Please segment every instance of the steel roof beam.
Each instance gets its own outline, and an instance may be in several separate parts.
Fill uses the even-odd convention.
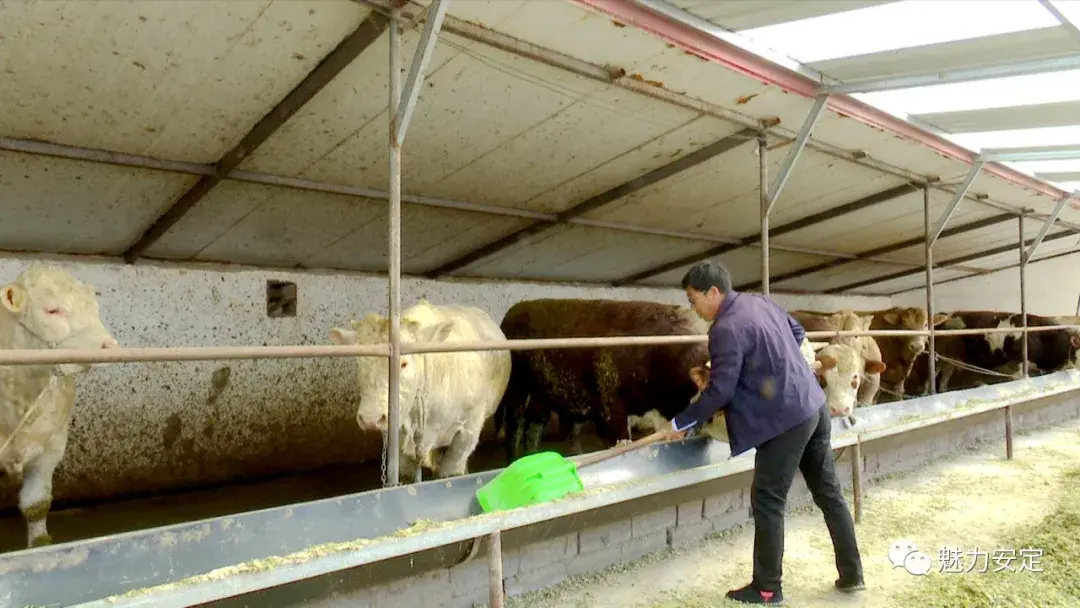
[[[824,111],[829,96],[821,95],[815,101],[781,167],[775,179],[769,187],[764,214],[766,218],[770,216],[772,210],[804,149],[811,133]]]
[[[821,293],[832,295],[842,293],[846,291],[910,276],[925,272],[922,268],[903,271],[900,271],[879,277],[865,280],[825,290]],[[953,266],[966,263],[975,260],[1016,250],[1021,246],[1018,242],[971,254],[935,263],[935,267]],[[1065,230],[1051,235],[1044,238],[1044,243],[1076,235],[1072,230]],[[1027,242],[1032,243],[1034,239]]]
[[[1057,8],[1051,0],[1038,0],[1042,6],[1058,20],[1062,27],[1066,28],[1076,41],[1080,41],[1080,28],[1078,24],[1074,23],[1064,14]]]
[[[567,223],[570,219],[583,215],[691,168],[711,160],[755,138],[758,131],[750,129],[744,129],[738,132],[634,179],[603,192],[556,214],[554,220],[541,220],[447,262],[425,273],[427,278],[438,278],[465,267],[554,227]]]
[[[1009,62],[984,66],[944,71],[935,71],[888,78],[859,80],[835,85],[822,86],[822,92],[828,94],[847,94],[880,92],[929,86],[1030,75],[1069,70],[1080,69],[1080,54],[1071,54],[1066,56],[1017,62]]]
[[[946,225],[953,215],[975,179],[978,175],[984,165],[984,161],[980,160],[976,160],[971,167],[964,181],[956,191],[952,200],[939,219],[929,236],[929,246],[932,247],[940,236]]]
[[[973,272],[969,274],[940,281],[935,281],[935,286],[972,278],[986,274],[990,274],[1019,267],[1020,263],[1014,263],[1009,265],[980,272]],[[1035,263],[1077,254],[1080,250],[1074,249],[1067,251],[1046,256],[1029,261],[1029,263]],[[893,297],[919,288],[919,286],[887,294],[889,297]]]
[[[246,159],[355,59],[381,36],[387,27],[389,19],[373,11],[358,27],[335,48],[293,89],[248,132],[239,143],[230,150],[215,164],[213,174],[201,177],[195,185],[181,196],[163,215],[159,216],[123,254],[126,261],[130,264],[173,227],[188,211],[194,207],[220,182]]]
[[[1026,264],[1044,239],[1047,233],[1057,219],[1059,215],[1068,201],[1070,197],[1061,197],[1057,203],[1050,216],[1044,223],[1031,245],[1021,253],[1021,263]]]
[[[911,193],[917,186],[911,182],[872,195],[856,201],[796,220],[770,230],[770,236],[779,236],[805,228],[879,204],[887,202]],[[623,286],[691,264],[701,260],[749,246],[761,240],[761,233],[744,237],[737,243],[721,245],[702,252],[689,255],[628,276],[613,282],[614,286]]]
[[[198,176],[214,175],[214,166],[180,161],[161,160],[149,157],[40,141],[22,140],[0,137],[0,150],[26,154]],[[224,179],[313,192],[327,193],[364,199],[389,200],[389,191],[241,170],[234,170]],[[402,202],[427,207],[483,214],[491,216],[556,221],[558,215],[525,209],[414,195],[401,195]],[[740,239],[688,231],[664,229],[619,222],[576,217],[568,219],[566,223],[637,234],[646,234],[714,244],[740,244]],[[856,255],[816,249],[782,245],[771,245],[772,250],[843,259],[854,259]],[[890,260],[879,260],[883,263],[905,266],[905,262]],[[749,246],[761,247],[760,243]]]
[[[922,237],[916,237],[907,240],[858,253],[848,259],[837,259],[770,278],[771,282],[776,283],[798,278],[829,269],[860,261],[872,261],[871,258],[895,252],[922,244],[926,240]],[[1011,214],[1000,214],[948,229],[942,233],[941,238],[945,238],[978,230],[1012,220],[1015,216]],[[738,291],[751,290],[761,286],[761,281],[745,283],[734,288]],[[911,266],[922,268],[924,264],[912,262]]]
[[[427,11],[424,28],[407,77],[405,88],[401,95],[401,99],[395,114],[397,122],[396,138],[398,147],[403,145],[408,127],[411,120],[424,79],[426,70],[432,56],[438,40],[438,33],[442,26],[450,0],[434,0]]]

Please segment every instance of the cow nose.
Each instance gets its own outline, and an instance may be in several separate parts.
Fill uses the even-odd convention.
[[[388,423],[388,416],[384,413],[379,419],[376,425],[378,428],[383,429],[387,427]]]
[[[101,349],[110,349],[118,347],[118,342],[115,338],[110,338],[102,342]]]

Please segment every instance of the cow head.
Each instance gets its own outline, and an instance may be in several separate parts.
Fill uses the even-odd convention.
[[[389,358],[378,356],[359,356],[357,360],[357,378],[361,399],[357,414],[357,421],[361,428],[378,430],[386,432],[388,423],[389,377]],[[349,345],[389,343],[390,318],[375,314],[369,314],[361,320],[351,322],[351,329],[333,328],[330,333],[331,341],[339,345]],[[394,363],[401,367],[399,385],[400,422],[404,425],[420,390],[425,355],[403,355]],[[448,321],[425,325],[414,319],[402,317],[400,321],[400,339],[402,344],[420,342],[444,342],[454,329],[454,321]]]
[[[815,372],[822,382],[831,416],[851,416],[856,403],[858,390],[864,379],[864,375],[879,374],[885,369],[885,364],[879,361],[867,361],[853,348],[847,345],[832,343],[816,352],[816,360],[820,365]]]
[[[1073,368],[1080,369],[1080,331],[1073,329],[1066,329],[1070,343],[1070,364]]]
[[[707,363],[705,365],[693,367],[689,373],[690,378],[695,385],[699,393],[705,389],[708,383],[711,364]]]
[[[929,327],[928,316],[925,308],[917,307],[895,307],[880,314],[881,323],[879,329],[894,330],[927,331]],[[903,352],[899,353],[904,361],[911,362],[920,354],[925,351],[928,345],[928,336],[904,336],[896,338],[903,348]],[[938,327],[950,317],[946,314],[936,313],[933,319],[934,327]]]
[[[0,288],[0,302],[4,311],[15,325],[9,347],[19,349],[105,349],[118,347],[118,343],[102,323],[94,287],[78,280],[57,266],[35,264],[25,270],[12,282]],[[91,368],[89,364],[70,363],[56,365],[57,371],[64,375],[79,373]]]

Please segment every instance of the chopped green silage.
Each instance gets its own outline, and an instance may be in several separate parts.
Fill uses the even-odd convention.
[[[890,604],[897,606],[933,606],[937,608],[978,608],[1051,607],[1074,608],[1080,605],[1080,467],[1067,472],[1063,478],[1064,490],[1059,506],[1042,521],[1025,526],[997,544],[997,548],[1015,550],[1017,558],[1009,564],[1015,571],[1005,570],[994,572],[994,563],[983,572],[981,563],[969,573],[930,572],[924,581],[894,598]],[[1021,571],[1020,549],[1043,550],[1037,565],[1041,572]],[[964,569],[969,568],[971,556],[965,555]]]

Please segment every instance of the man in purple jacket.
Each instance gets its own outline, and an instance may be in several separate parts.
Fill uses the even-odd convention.
[[[755,528],[752,583],[727,593],[728,598],[748,603],[778,604],[783,602],[781,586],[785,501],[797,469],[801,472],[817,506],[822,510],[832,540],[839,577],[834,586],[845,592],[864,588],[862,564],[852,519],[834,470],[831,446],[831,421],[825,406],[825,394],[798,348],[806,333],[800,324],[769,298],[754,294],[743,294],[732,291],[730,276],[724,267],[710,260],[693,265],[681,282],[696,314],[712,324],[708,333],[711,370],[708,385],[698,398],[672,421],[671,439],[683,438],[690,429],[704,425],[714,413],[723,409],[733,457],[756,447],[751,499]]]

